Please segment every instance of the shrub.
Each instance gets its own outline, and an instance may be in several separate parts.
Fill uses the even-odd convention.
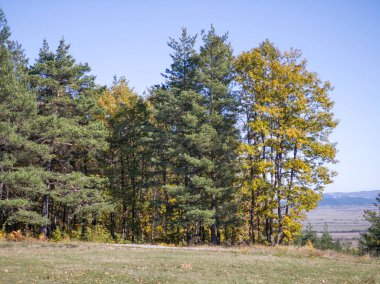
[[[106,243],[110,243],[114,242],[109,230],[100,225],[97,225],[93,227],[88,227],[86,232],[85,237],[87,241],[96,242]]]
[[[312,226],[309,223],[306,229],[301,235],[295,243],[296,245],[307,246],[313,245],[313,249],[314,248],[322,250],[329,250],[340,251],[344,250],[339,240],[335,241],[333,239],[328,230],[328,227],[325,223],[324,230],[321,237],[320,238],[318,237],[316,232],[312,230]]]
[[[25,240],[25,237],[21,231],[22,230],[16,230],[18,231],[13,231],[7,235],[7,240],[14,241],[21,241]]]
[[[69,235],[70,240],[82,240],[82,229],[80,227],[76,227],[78,228],[71,230],[68,232],[68,237]]]
[[[4,227],[1,231],[0,229],[0,240],[5,240],[6,238],[6,233]]]
[[[367,253],[376,256],[380,256],[380,192],[377,198],[377,204],[374,205],[379,209],[379,212],[367,210],[364,214],[364,219],[368,221],[371,225],[365,233],[361,235],[361,238],[359,242],[359,248],[361,253],[365,254]]]
[[[297,245],[305,246],[306,245],[310,242],[314,245],[318,243],[318,237],[316,232],[312,230],[312,227],[310,223],[308,223],[308,224],[305,231],[304,231],[296,238],[295,243]]]
[[[328,230],[328,226],[325,224],[323,233],[322,234],[321,238],[317,239],[317,242],[315,243],[314,244],[316,248],[323,250],[327,250],[342,251],[342,246],[339,240],[335,241],[333,239]]]
[[[53,241],[58,242],[67,240],[71,240],[70,239],[69,235],[62,230],[58,227],[57,227],[52,234],[51,239]]]

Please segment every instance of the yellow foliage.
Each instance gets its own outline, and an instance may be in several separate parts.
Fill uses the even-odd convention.
[[[46,236],[44,234],[40,234],[38,237],[38,240],[43,241],[47,241],[48,240]]]
[[[0,230],[0,240],[5,240],[6,238],[6,232],[2,230]]]
[[[296,237],[300,235],[302,228],[302,226],[299,221],[298,214],[294,214],[295,212],[296,211],[292,211],[293,214],[285,216],[283,222],[284,228],[283,232],[285,236],[285,242],[289,243],[289,242],[293,241]]]
[[[16,230],[18,231],[13,231],[9,234],[7,236],[7,240],[14,241],[20,241],[25,240],[25,237],[21,231],[22,230]]]
[[[108,116],[113,117],[121,107],[126,106],[131,106],[138,99],[138,95],[128,86],[128,82],[122,79],[119,83],[114,85],[111,89],[107,89],[99,99],[99,103],[101,107],[105,110]]]

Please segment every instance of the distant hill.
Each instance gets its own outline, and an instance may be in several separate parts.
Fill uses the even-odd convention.
[[[353,205],[371,205],[376,202],[376,198],[380,191],[380,190],[375,190],[371,191],[348,192],[325,193],[322,199],[318,205],[321,206],[326,205],[330,206]]]

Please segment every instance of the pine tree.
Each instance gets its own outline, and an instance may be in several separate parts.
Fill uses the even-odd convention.
[[[155,89],[149,99],[155,109],[155,121],[157,126],[156,141],[165,146],[160,155],[158,165],[162,166],[164,195],[166,200],[165,226],[170,225],[172,230],[177,227],[177,242],[180,238],[181,232],[185,232],[187,245],[191,242],[204,242],[206,238],[206,227],[213,223],[215,213],[207,203],[211,182],[209,175],[211,164],[205,156],[209,150],[214,131],[206,125],[206,118],[207,112],[204,99],[198,91],[199,87],[196,79],[198,56],[194,48],[196,36],[189,36],[184,28],[181,37],[178,41],[171,39],[169,46],[173,49],[171,69],[166,70],[166,83],[163,87]]]
[[[236,174],[236,152],[238,144],[239,133],[236,127],[237,117],[237,102],[235,94],[232,89],[234,77],[233,65],[234,61],[231,45],[227,42],[228,38],[227,34],[220,36],[216,34],[215,30],[212,26],[210,31],[203,34],[203,46],[201,46],[199,58],[199,67],[197,70],[197,78],[202,96],[205,101],[204,105],[207,110],[207,125],[208,133],[212,133],[213,137],[210,139],[209,150],[205,156],[210,161],[212,170],[208,175],[211,182],[208,192],[210,199],[210,206],[215,213],[215,220],[211,227],[211,235],[212,243],[219,244],[221,240],[221,235],[220,231],[223,226],[226,235],[228,235],[227,224],[236,222],[235,218],[236,203],[234,203],[236,188],[235,182]]]
[[[215,211],[209,208],[207,201],[212,185],[209,175],[212,169],[212,165],[206,155],[210,150],[214,132],[210,129],[206,123],[206,109],[203,105],[203,99],[201,95],[193,91],[182,91],[177,97],[178,100],[177,109],[179,115],[174,133],[178,156],[175,165],[176,182],[175,186],[167,187],[172,195],[176,200],[181,213],[181,217],[179,221],[186,229],[186,241],[188,245],[191,242],[204,242],[206,237],[205,234],[205,228],[214,222]]]
[[[3,11],[0,11],[0,123],[0,225],[6,225],[8,230],[22,228],[34,229],[38,233],[39,226],[47,224],[49,220],[41,216],[36,205],[41,196],[40,188],[42,188],[47,174],[39,164],[49,158],[47,146],[43,145],[39,145],[33,141],[33,138],[37,124],[37,105],[34,98],[20,79],[20,74],[15,65],[15,61],[12,56],[13,48],[12,42],[9,38],[10,34]]]
[[[376,256],[380,256],[380,195],[379,193],[376,199],[377,203],[373,204],[376,206],[378,212],[375,210],[369,210],[365,211],[364,215],[364,219],[370,223],[370,227],[368,228],[367,232],[363,233],[359,242],[359,248],[362,253],[367,253],[372,254]]]
[[[175,162],[178,157],[174,131],[177,118],[177,98],[173,92],[165,87],[155,87],[150,90],[150,94],[147,100],[152,108],[153,124],[154,128],[152,136],[153,157],[152,162],[154,166],[154,178],[157,189],[162,193],[158,195],[157,202],[164,207],[162,210],[162,218],[161,222],[163,230],[163,241],[170,242],[178,242],[178,237],[177,228],[179,231],[178,222],[178,211],[173,198],[169,196],[168,186],[175,184]]]
[[[100,92],[94,84],[94,77],[87,75],[91,68],[86,64],[77,64],[74,58],[68,53],[69,47],[62,39],[56,52],[51,52],[45,39],[36,62],[31,68],[29,73],[32,87],[37,96],[40,120],[39,134],[35,139],[38,143],[49,146],[51,157],[44,165],[45,169],[52,175],[47,179],[43,196],[42,207],[43,216],[51,220],[51,229],[55,228],[59,222],[64,228],[81,222],[83,227],[83,235],[90,216],[95,224],[100,210],[105,209],[102,195],[100,191],[105,181],[99,175],[98,154],[107,148],[106,137],[106,132],[102,122],[98,118],[101,112],[97,104],[97,99]],[[44,235],[49,235],[51,231],[49,227],[43,227]]]
[[[178,40],[170,38],[168,45],[174,52],[170,55],[172,59],[171,69],[166,69],[163,75],[167,80],[165,85],[170,88],[175,88],[182,91],[185,90],[194,90],[196,87],[196,81],[194,80],[197,67],[197,62],[198,58],[196,53],[195,46],[197,35],[193,36],[188,35],[187,28],[182,28],[181,36]]]
[[[310,241],[314,246],[318,246],[319,239],[318,238],[317,234],[313,229],[310,223],[308,223],[308,224],[305,231],[304,230],[303,235],[301,241],[301,245],[305,245]]]
[[[184,151],[181,140],[178,135],[179,123],[183,114],[180,111],[182,102],[180,97],[182,91],[189,91],[194,89],[196,82],[194,79],[194,75],[196,67],[196,53],[195,48],[196,36],[190,36],[184,27],[181,36],[178,40],[170,38],[168,45],[173,51],[170,55],[173,61],[170,67],[162,74],[166,81],[162,86],[156,86],[150,90],[149,103],[153,106],[155,128],[153,140],[155,151],[156,178],[158,187],[162,193],[160,201],[165,207],[162,225],[164,229],[165,240],[179,242],[183,227],[183,218],[184,214],[183,209],[179,209],[176,196],[177,186],[182,186],[184,182],[184,167],[182,151]],[[187,238],[189,241],[189,229]]]
[[[115,80],[113,87],[105,91],[99,100],[101,105],[105,110],[107,123],[110,133],[109,143],[110,147],[106,158],[108,166],[107,172],[110,179],[110,193],[115,203],[120,205],[119,211],[121,216],[120,225],[122,238],[135,242],[143,240],[143,232],[147,227],[147,218],[149,218],[147,211],[151,210],[150,205],[155,206],[155,204],[149,204],[149,200],[152,196],[149,191],[150,187],[151,155],[152,148],[150,135],[152,131],[150,113],[147,103],[130,89],[125,79]],[[111,225],[115,228],[115,223]]]

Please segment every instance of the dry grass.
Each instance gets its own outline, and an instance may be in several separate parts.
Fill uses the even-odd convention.
[[[78,243],[54,244],[46,242],[27,243],[19,242],[0,242],[0,283],[380,283],[380,260],[367,257],[358,257],[329,252],[323,252],[317,251],[312,248],[282,247],[269,248],[262,246],[235,248],[202,247],[195,250],[172,248],[163,249],[134,247],[118,245],[104,245],[88,243]]]

